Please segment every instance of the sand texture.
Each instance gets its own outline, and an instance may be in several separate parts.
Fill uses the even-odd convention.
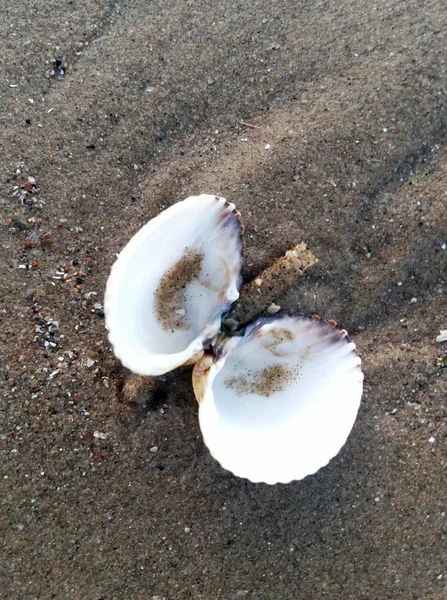
[[[1,113],[0,278],[1,542],[0,595],[9,600],[446,600],[447,554],[447,342],[435,342],[440,330],[447,329],[447,12],[442,0],[226,1],[3,0],[0,10]],[[365,391],[358,420],[344,449],[326,468],[300,482],[272,487],[237,479],[219,467],[202,442],[189,368],[162,377],[159,386],[130,403],[122,388],[128,374],[113,356],[104,327],[103,292],[115,255],[145,222],[177,200],[203,192],[220,194],[236,204],[246,226],[244,280],[250,280],[295,244],[305,241],[320,262],[275,302],[286,310],[322,315],[346,328],[364,359]]]

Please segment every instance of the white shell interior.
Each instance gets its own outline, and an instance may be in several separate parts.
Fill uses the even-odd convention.
[[[362,393],[363,375],[354,344],[349,342],[345,331],[340,331],[335,325],[322,321],[300,316],[276,318],[253,324],[243,337],[231,337],[221,350],[221,355],[209,370],[203,396],[200,400],[199,419],[205,442],[213,456],[227,469],[254,482],[285,483],[300,479],[326,465],[339,451],[347,439],[356,418]]]
[[[127,244],[112,267],[105,294],[105,317],[110,339],[116,356],[132,371],[145,375],[160,375],[185,363],[203,348],[203,341],[215,335],[219,331],[221,315],[238,297],[242,259],[241,252],[241,227],[235,207],[224,199],[209,194],[189,198],[172,206],[147,223]]]

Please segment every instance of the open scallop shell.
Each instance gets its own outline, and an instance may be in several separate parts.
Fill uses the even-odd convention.
[[[301,479],[326,465],[339,451],[344,444],[354,424],[362,395],[363,376],[354,344],[348,341],[346,331],[338,329],[334,323],[315,318],[285,316],[261,320],[249,326],[243,337],[228,338],[215,349],[215,356],[205,355],[194,367],[193,379],[194,389],[199,405],[199,421],[205,442],[214,458],[236,475],[255,482],[276,483]]]
[[[240,275],[242,260],[241,223],[234,205],[219,197],[206,195],[189,198],[172,206],[147,223],[125,246],[112,268],[107,284],[105,299],[105,319],[115,354],[128,369],[143,375],[160,375],[188,362],[193,362],[203,354],[203,345],[219,331],[222,313],[239,297]]]

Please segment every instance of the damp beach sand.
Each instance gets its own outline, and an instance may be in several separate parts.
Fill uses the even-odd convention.
[[[447,342],[435,340],[447,326],[447,150],[446,146],[447,28],[445,8],[440,0],[308,2],[153,2],[20,2],[4,0],[0,17],[2,137],[0,159],[0,261],[1,593],[8,599],[251,600],[443,600],[446,596]],[[113,356],[104,327],[103,295],[108,274],[119,250],[143,224],[175,201],[203,192],[224,196],[242,212],[245,228],[245,282],[303,240],[320,261],[274,302],[284,310],[321,315],[347,329],[362,356],[366,388],[356,425],[340,454],[315,475],[286,486],[269,486],[235,478],[210,457],[200,434],[189,368],[164,375],[154,389],[139,387],[135,403],[122,390],[128,374]]]

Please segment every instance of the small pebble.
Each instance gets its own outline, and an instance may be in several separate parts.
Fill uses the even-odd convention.
[[[267,308],[267,313],[272,314],[276,314],[281,308],[280,306],[274,303],[270,303],[272,304]]]
[[[154,446],[150,448],[150,452],[156,454],[154,453],[158,452],[158,446]]]
[[[95,432],[93,434],[94,438],[105,440],[107,437],[107,435],[105,433],[97,431],[93,431]]]

